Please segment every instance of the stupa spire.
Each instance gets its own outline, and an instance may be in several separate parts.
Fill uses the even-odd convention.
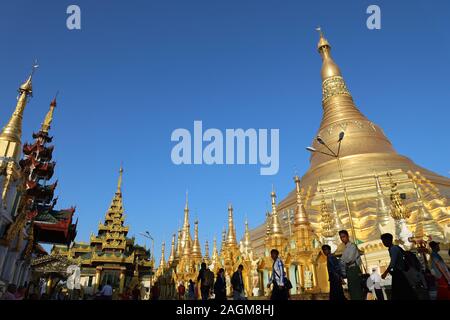
[[[171,248],[170,255],[168,260],[169,266],[175,259],[175,244],[176,234],[174,234],[172,235]]]
[[[297,207],[294,216],[294,227],[297,227],[303,224],[309,224],[309,220],[304,206],[302,197],[301,192],[300,179],[297,175],[294,177],[294,181],[296,185],[296,186]]]
[[[331,149],[336,151],[338,149],[339,137],[340,132],[345,132],[345,138],[340,151],[340,156],[343,157],[349,155],[365,153],[396,153],[390,142],[379,127],[368,120],[360,111],[356,106],[343,78],[341,70],[335,62],[331,55],[331,45],[325,37],[320,27],[318,27],[319,35],[318,50],[321,56],[322,60],[321,76],[322,80],[322,99],[323,115],[318,134],[322,139]],[[328,156],[316,152],[311,155],[311,168],[333,159]],[[314,139],[312,147],[318,150],[324,150],[323,145]]]
[[[48,133],[49,129],[51,128],[51,124],[53,120],[54,109],[55,109],[57,104],[56,99],[56,95],[55,98],[51,101],[49,110],[47,113],[43,123],[42,124],[41,128],[41,132]]]
[[[36,63],[32,67],[32,71],[27,79],[18,89],[19,94],[14,112],[8,122],[3,129],[0,135],[0,157],[12,158],[18,162],[21,152],[21,146],[22,124],[23,114],[27,103],[28,97],[32,96],[32,78],[34,73],[38,66]]]
[[[117,189],[116,193],[120,194],[122,193],[121,191],[122,183],[123,169],[123,165],[121,164],[119,171],[119,176],[117,185]]]
[[[233,212],[233,208],[231,202],[228,207],[228,228],[227,239],[226,241],[228,245],[237,245],[236,234],[234,225]]]
[[[276,194],[273,187],[272,186],[271,198],[272,204],[271,223],[271,235],[274,236],[282,236],[283,234],[282,228],[281,225],[277,211],[276,206]]]
[[[200,260],[202,256],[201,252],[201,248],[199,240],[198,227],[198,221],[197,219],[194,223],[194,239],[192,249],[192,256],[195,258],[200,258]]]
[[[159,268],[157,268],[162,270],[165,266],[165,242],[162,242],[161,251],[161,255],[159,264]]]
[[[443,233],[440,229],[438,224],[434,220],[430,213],[425,206],[422,197],[420,188],[417,185],[416,181],[413,181],[417,199],[418,207],[417,215],[416,220],[416,228],[414,233],[414,237],[423,239],[428,238],[435,240],[443,240]]]

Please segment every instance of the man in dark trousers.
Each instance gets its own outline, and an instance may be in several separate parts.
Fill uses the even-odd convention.
[[[225,272],[223,268],[219,268],[214,286],[215,301],[216,300],[226,300],[226,289]]]
[[[393,245],[393,235],[389,233],[381,234],[381,239],[384,246],[388,248],[389,253],[390,257],[390,263],[387,269],[380,277],[384,280],[389,272],[392,277],[392,287],[391,300],[417,300],[417,296],[416,296],[407,279],[404,273],[407,267],[404,260],[404,255],[403,250],[397,245]]]
[[[196,281],[200,282],[200,288],[202,299],[203,300],[207,300],[209,296],[210,291],[214,281],[214,274],[206,267],[206,263],[203,262],[201,265],[201,269],[199,270],[199,274]]]
[[[272,268],[272,273],[271,277],[267,286],[269,289],[271,284],[273,285],[272,291],[271,300],[288,300],[289,294],[288,290],[286,287],[286,281],[287,279],[285,274],[283,262],[279,257],[279,251],[275,249],[271,249],[271,257],[274,262]]]
[[[236,300],[245,300],[244,285],[242,273],[243,269],[243,265],[239,265],[237,271],[234,272],[231,279],[231,283],[233,288],[233,299]]]
[[[328,245],[323,245],[322,250],[324,254],[327,258],[327,262],[328,276],[330,284],[329,300],[338,300],[340,301],[347,300],[344,294],[342,286],[343,280],[342,271],[339,262],[335,256],[331,252],[331,247]]]

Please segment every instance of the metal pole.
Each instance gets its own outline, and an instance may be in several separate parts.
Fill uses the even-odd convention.
[[[339,156],[336,156],[337,161],[338,165],[341,182],[343,189],[345,202],[347,210],[349,217],[350,224],[355,244],[357,241],[356,233],[354,227],[351,211],[346,188],[344,180],[342,167]]]

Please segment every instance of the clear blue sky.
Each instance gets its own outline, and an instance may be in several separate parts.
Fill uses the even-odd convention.
[[[448,142],[450,51],[449,37],[450,5],[448,1],[311,1],[185,0],[181,1],[21,1],[0,3],[0,111],[1,127],[5,124],[13,110],[18,85],[24,80],[34,59],[38,57],[40,66],[34,81],[34,96],[25,111],[23,141],[30,141],[32,131],[38,129],[56,91],[60,91],[52,132],[54,138],[59,207],[76,206],[79,220],[77,241],[86,241],[104,215],[115,190],[120,161],[124,161],[124,203],[131,236],[147,229],[155,236],[158,256],[161,240],[168,242],[182,220],[185,190],[189,189],[192,222],[198,216],[201,241],[218,237],[227,220],[227,202],[233,202],[238,236],[242,235],[244,219],[248,216],[251,228],[263,222],[273,182],[280,200],[294,187],[292,179],[295,166],[300,173],[307,171],[309,154],[305,150],[315,134],[321,119],[320,57],[316,49],[318,35],[314,29],[320,24],[333,48],[333,54],[360,109],[373,121],[382,127],[399,152],[412,158],[416,163],[448,177],[450,169],[450,150]],[[205,128],[280,128],[280,170],[276,176],[259,176],[259,166],[175,166],[171,161],[171,132],[178,127],[192,129],[194,120],[202,120]],[[80,5],[82,12],[82,31],[69,31],[66,27],[66,7],[71,4]],[[366,7],[377,3],[382,9],[382,30],[371,31],[366,28]]]

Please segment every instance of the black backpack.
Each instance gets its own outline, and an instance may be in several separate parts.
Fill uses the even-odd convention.
[[[293,286],[292,285],[291,281],[286,277],[284,277],[283,281],[286,289],[288,290],[292,289]]]

